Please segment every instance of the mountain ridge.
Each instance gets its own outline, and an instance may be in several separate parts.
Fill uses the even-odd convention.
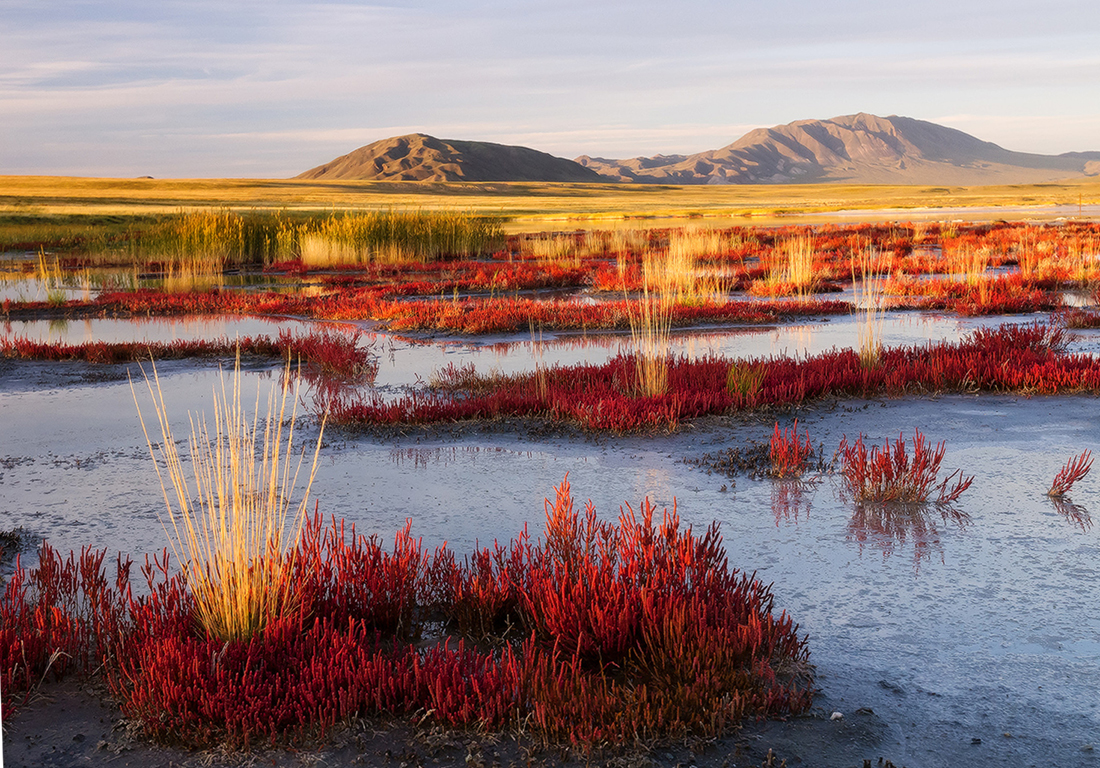
[[[576,161],[610,179],[625,182],[690,184],[787,183],[840,182],[849,183],[903,183],[969,185],[987,183],[1029,183],[1100,174],[1100,152],[1077,152],[1051,156],[1010,151],[956,129],[907,117],[879,117],[865,112],[823,120],[801,120],[776,127],[753,129],[726,147],[688,155],[674,155],[618,160],[581,156]]]
[[[1034,183],[1100,175],[1100,152],[1071,152],[1054,156],[1011,151],[953,128],[908,117],[859,113],[822,120],[811,119],[752,130],[727,146],[698,153],[612,159],[584,155],[572,161],[525,147],[477,141],[441,139],[419,133],[379,140],[294,177],[315,180],[343,179],[436,182],[483,182],[516,181],[693,184],[862,183],[867,184],[927,184],[961,186],[988,184]]]

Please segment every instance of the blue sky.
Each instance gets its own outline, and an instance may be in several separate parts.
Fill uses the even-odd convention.
[[[389,4],[296,0],[3,0],[0,9],[0,173],[180,177],[288,177],[376,139],[417,131],[443,137],[521,144],[569,158],[584,154],[613,157],[694,152],[724,146],[754,127],[854,113],[899,114],[949,125],[1014,150],[1047,153],[1100,149],[1100,4],[1093,0],[934,0],[897,3],[886,0],[681,0],[677,4],[647,0],[429,0]]]

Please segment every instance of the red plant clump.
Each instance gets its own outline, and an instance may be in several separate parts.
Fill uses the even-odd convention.
[[[314,379],[372,380],[377,371],[377,361],[368,348],[358,345],[359,334],[349,334],[326,329],[298,336],[284,328],[275,339],[264,336],[165,342],[86,342],[75,344],[56,342],[37,342],[20,336],[0,338],[0,357],[28,360],[76,360],[99,364],[121,363],[152,359],[184,359],[202,357],[227,357],[236,354],[251,355],[302,361],[306,366],[306,374]]]
[[[914,430],[912,457],[907,453],[905,440],[900,434],[892,449],[889,441],[881,448],[877,445],[868,450],[864,444],[862,434],[850,445],[845,437],[838,448],[842,474],[848,490],[857,501],[922,503],[932,500],[941,505],[956,501],[970,486],[975,478],[963,476],[960,469],[953,472],[941,482],[937,483],[937,476],[946,448],[942,441],[932,450],[920,430]],[[954,477],[957,482],[948,487]]]
[[[905,297],[892,302],[893,307],[928,310],[943,309],[965,316],[1030,313],[1058,309],[1062,304],[1060,296],[1038,285],[1035,280],[1016,273],[1005,276],[983,276],[974,284],[963,280],[941,279],[922,280],[910,278],[891,278],[884,284],[884,291],[888,294]]]
[[[796,418],[792,427],[781,431],[777,421],[770,445],[769,455],[770,465],[770,476],[777,478],[785,478],[798,477],[803,473],[807,459],[813,455],[813,450],[808,433],[804,433],[802,442],[798,435],[798,422]]]
[[[896,395],[918,392],[973,391],[977,390],[1034,393],[1100,391],[1100,362],[1091,356],[1065,354],[1066,334],[1062,328],[1035,324],[976,330],[963,340],[883,350],[878,366],[863,366],[856,350],[834,350],[802,359],[775,357],[738,363],[714,356],[700,359],[668,357],[668,389],[664,395],[639,396],[634,382],[634,356],[622,354],[604,363],[547,367],[533,373],[479,376],[472,368],[453,369],[452,381],[434,389],[416,391],[395,400],[384,400],[374,395],[338,395],[317,405],[340,423],[396,424],[510,417],[534,417],[571,421],[587,429],[620,431],[675,427],[681,420],[771,405],[795,404],[822,397]],[[749,387],[730,387],[730,372],[733,365],[753,371],[760,383]]]
[[[391,330],[414,331],[436,331],[470,334],[524,331],[536,325],[549,330],[608,328],[630,329],[631,318],[639,317],[638,301],[624,300],[587,303],[565,300],[546,301],[509,298],[505,299],[470,299],[423,302],[390,302],[378,308],[378,316]],[[772,322],[784,317],[850,313],[850,304],[841,301],[789,300],[777,302],[703,302],[696,304],[673,304],[670,310],[671,323],[684,325],[701,322]]]
[[[1054,479],[1046,495],[1051,497],[1058,498],[1065,496],[1076,482],[1084,478],[1089,472],[1093,462],[1090,451],[1086,450],[1077,456],[1071,459],[1063,466]]]
[[[38,567],[28,572],[17,560],[15,569],[5,585],[0,603],[0,690],[3,694],[3,719],[8,719],[36,688],[49,678],[58,679],[74,669],[88,668],[95,648],[119,629],[119,588],[129,577],[129,562],[119,558],[117,566],[118,579],[114,590],[107,582],[102,566],[106,551],[82,550],[79,557],[72,553],[66,560],[46,543],[40,549]]]
[[[1100,311],[1077,308],[1071,308],[1060,311],[1055,318],[1065,327],[1069,329],[1090,329],[1100,327]]]
[[[508,546],[477,552],[462,565],[444,547],[429,554],[405,526],[390,549],[316,513],[306,526],[294,552],[295,582],[300,585],[300,609],[245,640],[226,642],[206,636],[194,619],[194,602],[183,576],[169,567],[167,554],[144,563],[147,594],[134,596],[128,582],[129,564],[121,561],[113,589],[103,575],[102,554],[90,553],[57,569],[58,560],[43,557],[43,575],[19,570],[4,595],[0,632],[5,704],[35,681],[54,649],[102,664],[106,681],[127,716],[143,724],[148,734],[189,744],[281,742],[322,734],[338,722],[361,715],[415,716],[449,726],[522,727],[551,742],[576,744],[584,751],[603,744],[715,735],[736,727],[743,717],[795,714],[808,708],[813,692],[805,638],[786,614],[774,615],[771,591],[754,578],[728,567],[716,525],[700,536],[682,527],[674,508],[656,520],[654,507],[646,500],[637,514],[628,506],[615,524],[598,520],[590,502],[578,516],[566,480],[548,505],[545,540],[532,544],[525,532]],[[28,582],[66,583],[62,599],[24,588]],[[34,649],[34,669],[22,667],[25,649]]]

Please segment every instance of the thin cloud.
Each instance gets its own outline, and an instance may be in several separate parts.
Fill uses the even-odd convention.
[[[615,157],[699,151],[723,146],[753,127],[862,111],[930,119],[935,114],[974,114],[974,119],[950,124],[1010,148],[1046,152],[1093,148],[1100,111],[1100,58],[1092,31],[1100,25],[1100,5],[1090,0],[1003,0],[996,15],[980,0],[927,0],[917,12],[905,5],[846,0],[823,4],[776,0],[750,14],[737,4],[689,0],[674,9],[656,0],[519,0],[421,0],[414,6],[339,2],[182,0],[97,2],[7,0],[0,9],[6,44],[0,48],[0,168],[59,174],[78,167],[110,173],[122,155],[141,167],[158,162],[197,175],[219,175],[226,166],[268,168],[274,174],[383,137],[418,130],[436,135],[523,144],[566,157],[587,154]]]

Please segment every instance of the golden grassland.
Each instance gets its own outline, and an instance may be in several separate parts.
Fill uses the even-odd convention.
[[[70,215],[133,216],[212,208],[240,210],[308,212],[374,210],[390,208],[489,214],[511,218],[510,231],[555,227],[592,226],[611,227],[621,221],[635,227],[646,218],[738,219],[757,224],[794,214],[905,209],[1018,208],[1100,204],[1100,178],[1035,184],[958,187],[823,184],[708,186],[554,183],[427,183],[405,182],[218,179],[123,179],[27,176],[0,176],[0,216],[47,216]]]

